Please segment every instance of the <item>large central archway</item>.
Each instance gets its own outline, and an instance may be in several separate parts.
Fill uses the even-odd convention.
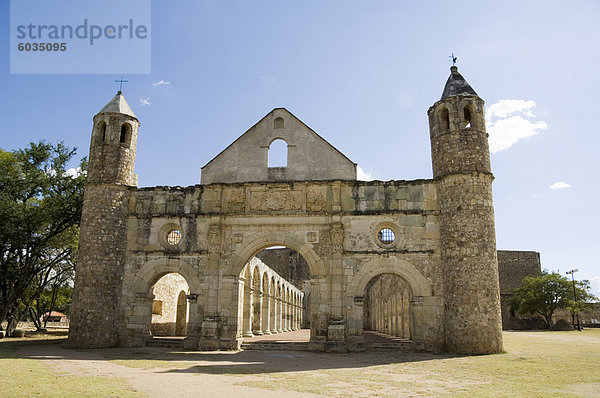
[[[264,336],[279,334],[285,330],[307,328],[306,335],[310,337],[310,344],[316,344],[319,339],[325,340],[327,328],[327,316],[318,315],[319,303],[327,307],[327,302],[322,296],[320,287],[326,276],[323,260],[316,254],[311,245],[304,242],[303,238],[290,233],[265,232],[252,235],[231,257],[225,272],[238,280],[237,297],[235,302],[237,317],[237,331],[236,335],[239,340],[244,338],[261,334],[243,330],[245,325],[251,325],[247,310],[245,320],[243,306],[248,308],[249,286],[253,288],[252,312],[262,314],[262,318],[252,317],[253,325]],[[289,273],[281,272],[286,278],[279,278],[264,272],[257,275],[253,272],[257,267],[247,267],[254,257],[269,261],[265,256],[260,254],[263,250],[274,247],[281,249],[285,256],[295,256],[304,263],[304,278],[299,279]],[[289,307],[280,309],[270,298],[283,301]],[[274,324],[279,318],[280,314],[286,314],[280,325]],[[256,294],[258,288],[262,293],[262,302]],[[268,295],[271,301],[264,299]],[[327,308],[321,308],[326,314]],[[267,329],[270,335],[265,333]]]
[[[311,313],[309,308],[307,312],[304,291],[309,290],[311,283],[311,278],[307,263],[298,252],[283,246],[277,246],[264,249],[251,258],[241,272],[239,279],[238,315],[237,338],[243,338],[247,341],[278,342],[292,338],[284,333],[300,331],[294,335],[292,340],[309,342],[310,333],[308,329],[302,330],[302,325],[310,325],[302,319]]]

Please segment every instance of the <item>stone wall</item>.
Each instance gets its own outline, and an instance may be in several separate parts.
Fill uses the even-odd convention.
[[[512,289],[520,288],[523,278],[526,276],[534,275],[541,272],[540,252],[531,251],[519,251],[497,250],[498,261],[500,293],[503,295],[510,294]]]
[[[519,315],[511,312],[506,301],[512,296],[511,291],[521,286],[523,278],[541,272],[540,253],[532,251],[512,251],[500,250],[497,252],[499,270],[500,292],[502,299],[501,307],[502,315],[502,327],[506,330],[510,329],[521,330],[544,328],[544,322],[539,318]]]
[[[190,285],[190,293],[199,296],[190,306],[188,340],[199,339],[206,349],[209,341],[217,341],[220,348],[235,347],[239,325],[239,279],[242,268],[253,256],[270,246],[284,246],[291,249],[267,257],[288,256],[280,262],[286,270],[272,267],[297,283],[307,277],[301,288],[311,300],[310,311],[303,318],[310,326],[314,349],[326,349],[326,342],[335,341],[334,345],[359,347],[362,340],[363,314],[360,298],[368,281],[384,271],[404,276],[417,291],[418,298],[411,308],[414,325],[414,337],[433,349],[441,349],[443,342],[443,315],[441,301],[443,286],[440,270],[440,242],[436,188],[430,180],[380,182],[338,181],[270,183],[216,184],[189,187],[166,187],[146,188],[135,191],[129,203],[128,234],[128,254],[123,293],[125,304],[122,310],[127,314],[126,340],[142,344],[147,333],[145,323],[151,312],[151,303],[146,300],[154,276],[172,264],[179,269]],[[381,243],[377,234],[383,227],[394,231],[394,242]],[[181,232],[181,241],[170,245],[165,238],[174,228]],[[290,271],[290,250],[298,253]],[[133,287],[139,279],[144,281],[136,291]]]

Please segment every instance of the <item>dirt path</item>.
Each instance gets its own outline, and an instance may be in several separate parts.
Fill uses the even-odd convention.
[[[243,361],[237,360],[228,360],[228,357],[240,353],[192,354],[192,361],[169,361],[160,367],[136,368],[121,365],[108,360],[104,355],[113,353],[116,351],[96,350],[79,351],[63,348],[60,344],[27,346],[18,353],[23,357],[48,361],[50,365],[59,372],[76,375],[118,377],[126,378],[133,389],[151,397],[195,397],[204,396],[217,397],[229,395],[244,397],[313,397],[317,395],[294,392],[270,390],[236,385],[245,381],[257,380],[257,375],[240,375],[210,374],[199,370],[203,366],[224,368],[256,365],[261,363],[260,357],[265,354],[252,353]],[[283,362],[289,362],[289,355],[281,353],[274,353],[268,366],[276,366]],[[152,354],[168,353],[166,349],[144,349]],[[199,360],[203,355],[208,356],[206,360]],[[161,367],[170,365],[174,367]]]

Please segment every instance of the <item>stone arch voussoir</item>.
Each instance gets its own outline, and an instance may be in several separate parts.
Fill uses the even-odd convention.
[[[152,285],[162,276],[169,273],[179,273],[186,281],[192,294],[197,294],[201,292],[200,282],[198,279],[197,272],[188,262],[178,259],[155,259],[144,264],[137,273],[132,284],[132,291],[135,293],[148,293]]]
[[[418,271],[414,265],[407,261],[393,257],[388,258],[380,258],[370,261],[363,265],[362,270],[352,281],[349,285],[347,293],[351,296],[362,296],[367,285],[370,280],[377,275],[386,273],[395,274],[403,278],[407,281],[411,288],[414,296],[432,296],[432,287],[430,282]]]
[[[225,275],[239,275],[247,262],[255,255],[263,249],[272,246],[285,246],[296,251],[305,259],[308,264],[312,277],[326,275],[326,269],[323,261],[314,251],[311,245],[304,242],[303,239],[291,233],[277,232],[266,232],[255,234],[248,239],[239,250],[235,251],[232,255],[225,271]]]

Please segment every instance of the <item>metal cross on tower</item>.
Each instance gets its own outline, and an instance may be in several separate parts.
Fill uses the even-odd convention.
[[[453,66],[456,64],[457,58],[454,54],[453,51],[449,57],[453,64]]]
[[[115,82],[119,82],[120,84],[119,91],[122,91],[122,83],[124,82],[128,82],[127,80],[123,80],[123,78],[122,76],[120,80],[115,80]]]

